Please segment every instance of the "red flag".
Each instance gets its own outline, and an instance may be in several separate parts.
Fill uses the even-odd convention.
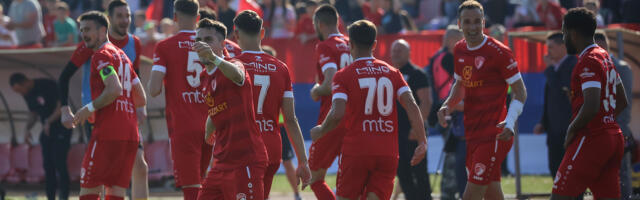
[[[152,0],[152,1],[148,7],[145,14],[147,19],[148,20],[152,20],[159,21],[162,19],[163,15],[163,0]]]
[[[238,0],[237,3],[237,11],[238,13],[245,10],[251,10],[256,12],[259,16],[263,17],[263,12],[261,8],[260,9],[260,5],[253,0]]]

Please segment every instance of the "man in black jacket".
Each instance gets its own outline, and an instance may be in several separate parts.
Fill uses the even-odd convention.
[[[541,134],[546,131],[547,135],[548,156],[549,168],[553,179],[563,158],[565,150],[563,146],[567,129],[570,122],[572,112],[569,97],[571,78],[572,71],[577,62],[577,58],[573,55],[567,55],[562,33],[557,32],[548,36],[546,42],[548,49],[548,55],[544,57],[545,62],[548,66],[544,72],[546,79],[544,98],[543,115],[541,121],[534,127],[534,134]]]

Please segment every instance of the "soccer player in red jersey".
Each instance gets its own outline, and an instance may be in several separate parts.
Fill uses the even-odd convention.
[[[454,77],[456,81],[452,87],[450,95],[438,112],[438,116],[441,126],[447,127],[446,119],[450,112],[460,101],[464,99],[464,116],[465,138],[467,142],[466,166],[468,173],[468,182],[462,199],[504,199],[500,185],[501,171],[501,164],[506,157],[512,145],[515,126],[518,117],[522,111],[526,97],[526,89],[511,50],[499,41],[484,34],[483,30],[485,23],[483,6],[476,1],[466,1],[459,6],[458,11],[459,16],[458,25],[462,29],[464,40],[459,41],[454,48]],[[507,89],[511,85],[514,97],[507,112],[506,105]]]
[[[195,41],[195,28],[198,17],[198,0],[175,0],[174,5],[174,17],[181,32],[158,43],[155,48],[154,62],[149,83],[150,94],[155,97],[161,93],[164,83],[165,88],[166,112],[174,171],[174,176],[177,188],[181,186],[185,200],[195,200],[197,196],[201,181],[205,174],[211,158],[212,146],[207,144],[203,141],[207,106],[205,102],[204,95],[200,89],[202,85],[200,75],[204,69],[199,60],[197,53],[191,49]]]
[[[578,62],[573,71],[571,81],[571,98],[573,114],[572,121],[568,127],[565,144],[566,152],[555,177],[551,199],[574,199],[589,187],[595,199],[620,199],[620,179],[619,172],[624,149],[624,139],[620,128],[616,121],[616,116],[622,112],[628,104],[623,84],[607,51],[594,43],[594,36],[597,25],[594,13],[584,8],[573,8],[564,16],[562,30],[568,54],[575,54],[580,53]]]
[[[139,62],[142,50],[140,41],[137,36],[128,33],[128,29],[130,24],[130,12],[128,4],[123,0],[114,0],[109,3],[107,8],[108,18],[112,24],[109,28],[108,35],[109,41],[117,47],[123,50],[127,56],[132,62],[134,71],[139,75]],[[72,111],[68,105],[68,86],[72,75],[81,67],[86,71],[83,75],[83,92],[83,100],[82,104],[85,105],[90,102],[91,98],[90,84],[89,83],[90,61],[93,54],[93,50],[86,47],[83,41],[77,47],[70,61],[60,76],[59,82],[62,86],[61,89],[62,105],[61,109],[62,117],[61,121],[66,122],[71,122],[70,112]],[[145,160],[143,146],[140,144],[137,152],[132,175],[132,198],[137,199],[144,199],[148,198],[148,166]],[[138,122],[140,126],[146,119],[146,110],[143,106],[137,109]],[[70,124],[67,128],[71,128]]]
[[[198,53],[200,60],[206,67],[202,91],[205,95],[208,117],[206,121],[206,134],[204,140],[214,142],[214,163],[205,180],[198,196],[200,200],[222,199],[224,200],[251,199],[264,200],[263,179],[268,159],[263,140],[255,120],[256,118],[253,100],[253,86],[251,78],[241,62],[231,58],[222,58],[227,29],[221,22],[203,18],[198,24],[196,43],[193,48]]]
[[[106,199],[123,199],[130,180],[139,140],[136,108],[146,105],[146,98],[138,77],[131,66],[131,62],[123,51],[108,41],[107,34],[109,23],[105,15],[96,11],[91,11],[79,16],[80,30],[86,46],[95,52],[91,60],[91,96],[93,100],[77,112],[73,118],[73,124],[77,126],[82,123],[95,113],[95,125],[90,142],[84,157],[82,167],[80,200],[99,199],[100,192],[106,187]]]
[[[372,57],[372,51],[376,43],[376,28],[374,24],[366,20],[359,20],[348,27],[351,55],[356,59],[352,64],[336,73],[333,80],[333,87],[332,107],[323,123],[313,128],[311,134],[313,140],[322,139],[343,120],[349,129],[344,138],[340,168],[338,172],[337,191],[338,199],[349,199],[354,200],[364,196],[368,199],[389,199],[392,193],[398,162],[398,130],[396,98],[407,111],[413,129],[410,137],[420,142],[411,161],[412,166],[418,164],[426,155],[427,141],[422,116],[414,98],[400,71],[392,67],[385,62]]]
[[[253,81],[254,89],[253,98],[255,106],[256,116],[255,122],[258,126],[267,150],[269,161],[264,178],[264,183],[265,199],[268,199],[274,176],[280,166],[282,154],[282,144],[279,125],[278,127],[278,117],[281,110],[284,116],[285,127],[288,131],[291,143],[293,144],[298,160],[298,167],[297,171],[298,183],[302,180],[304,188],[312,176],[307,161],[306,150],[304,144],[304,140],[295,114],[294,99],[290,75],[286,64],[274,57],[262,51],[261,46],[261,39],[264,35],[264,30],[262,27],[262,19],[253,11],[247,10],[238,14],[234,20],[235,29],[234,33],[244,51],[235,58],[242,62]]]
[[[317,82],[312,89],[310,93],[314,101],[320,100],[321,104],[318,120],[318,124],[322,123],[331,107],[331,84],[335,73],[340,69],[345,67],[351,63],[352,59],[349,50],[348,39],[341,34],[338,29],[338,14],[335,8],[329,5],[322,5],[315,11],[313,20],[316,31],[321,42],[316,45],[316,65],[317,73],[316,78]],[[342,145],[342,139],[347,131],[342,124],[325,137],[313,142],[310,148],[309,165],[312,172],[311,188],[318,199],[335,199],[335,196],[325,181],[326,170],[331,166],[335,159],[340,153],[340,149]]]

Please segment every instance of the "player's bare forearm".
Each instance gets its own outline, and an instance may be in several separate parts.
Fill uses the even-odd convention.
[[[147,86],[149,89],[149,93],[151,97],[155,97],[159,95],[162,91],[163,85],[163,80],[165,76],[165,72],[157,71],[151,71],[151,74],[150,79],[147,85]]]
[[[222,60],[218,66],[218,69],[220,69],[224,76],[228,78],[234,82],[240,85],[244,83],[245,76],[245,72],[244,67],[241,63],[235,62],[232,63],[221,58],[217,58]]]
[[[512,90],[513,98],[514,99],[519,101],[524,104],[526,102],[527,96],[526,88],[524,83],[522,79],[519,79],[519,80],[510,85]]]
[[[420,110],[421,115],[422,113],[423,118],[428,116],[430,112],[432,104],[431,88],[429,87],[425,87],[427,88],[423,88],[419,89],[416,91],[418,99],[420,100],[419,108]]]
[[[331,131],[337,127],[344,116],[346,108],[346,101],[343,99],[336,99],[332,101],[332,106],[327,116],[322,124],[322,128],[321,132],[323,135]]]
[[[303,137],[301,131],[295,112],[294,99],[292,98],[284,98],[282,105],[282,112],[284,117],[284,121],[285,127],[287,131],[290,142],[292,143],[296,153],[297,158],[299,163],[304,164],[302,163],[307,163],[307,159],[306,150]]]
[[[569,129],[575,131],[579,130],[583,128],[596,116],[599,111],[600,107],[600,88],[594,88],[587,88],[583,91],[584,103],[580,109],[574,120],[570,123]]]
[[[104,79],[104,82],[105,88],[101,94],[95,99],[92,102],[95,109],[97,110],[111,104],[121,93],[123,89],[118,77],[115,73],[111,75]]]
[[[210,117],[211,116],[208,116],[206,121],[205,130],[205,140],[209,138],[213,133],[216,129]]]
[[[402,107],[407,111],[407,115],[411,124],[411,128],[415,133],[417,137],[416,139],[421,143],[426,142],[426,135],[423,118],[418,106],[411,92],[407,91],[401,95],[399,101]]]
[[[133,85],[134,104],[136,108],[145,106],[146,104],[146,95],[143,87],[142,84],[138,83]]]
[[[332,91],[332,84],[333,78],[337,70],[333,68],[328,68],[330,69],[327,69],[323,72],[324,78],[323,82],[312,90],[317,96],[326,96],[331,95]]]
[[[627,97],[625,86],[619,81],[620,83],[616,85],[616,90],[619,91],[616,96],[616,104],[614,113],[617,117],[624,109],[626,109],[629,103]]]
[[[461,82],[462,81],[455,81],[451,89],[450,94],[447,98],[443,104],[443,106],[447,106],[448,108],[452,108],[460,102],[464,98],[465,94],[465,89]]]

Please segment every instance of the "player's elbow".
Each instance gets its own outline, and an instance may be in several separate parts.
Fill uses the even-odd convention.
[[[159,95],[160,95],[161,91],[161,90],[160,86],[156,86],[159,84],[154,84],[151,80],[148,85],[149,90],[149,94],[151,97],[155,97]]]

